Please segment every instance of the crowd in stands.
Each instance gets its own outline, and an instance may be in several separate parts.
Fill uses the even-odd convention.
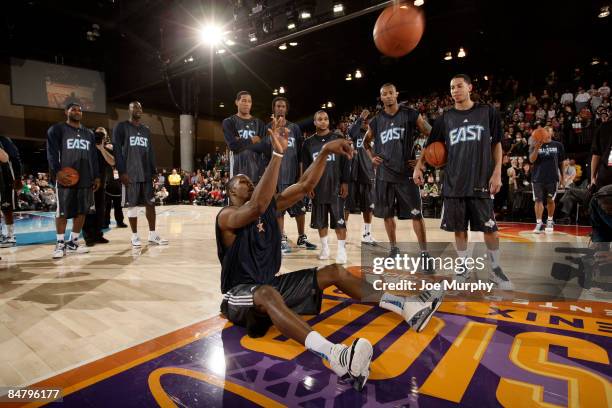
[[[196,160],[196,165],[200,168],[193,172],[174,169],[169,173],[165,170],[159,173],[154,184],[154,190],[157,203],[161,205],[166,204],[186,204],[216,206],[222,206],[226,198],[225,184],[228,180],[229,170],[228,157],[226,153],[221,153],[217,147],[215,154],[209,154]]]

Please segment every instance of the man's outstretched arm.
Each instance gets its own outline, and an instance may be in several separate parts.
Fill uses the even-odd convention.
[[[272,154],[272,158],[252,195],[250,200],[240,207],[229,207],[221,212],[219,216],[219,225],[222,230],[231,229],[237,229],[245,226],[253,222],[265,212],[271,201],[276,190],[279,171],[282,160],[282,155],[285,151],[288,143],[286,137],[281,136],[279,130],[280,121],[274,123],[273,127],[270,131],[272,144],[275,153]]]
[[[328,155],[333,153],[344,156],[351,160],[353,154],[353,150],[351,141],[346,139],[336,139],[324,145],[320,153],[315,160],[307,169],[303,174],[298,182],[294,184],[277,195],[277,210],[280,211],[287,209],[296,203],[316,187],[326,168],[327,160]]]

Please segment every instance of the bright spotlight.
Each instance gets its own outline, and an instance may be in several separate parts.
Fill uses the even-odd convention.
[[[207,44],[212,45],[216,45],[220,43],[223,39],[224,34],[222,29],[220,26],[213,24],[207,24],[200,29],[199,32],[200,41]]]

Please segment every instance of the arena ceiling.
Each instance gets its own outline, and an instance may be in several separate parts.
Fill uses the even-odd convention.
[[[480,75],[514,75],[539,86],[546,71],[553,69],[570,71],[574,66],[589,68],[592,57],[599,57],[602,64],[610,59],[610,17],[603,19],[596,17],[603,1],[557,1],[425,0],[423,7],[427,20],[425,33],[417,49],[400,60],[381,56],[372,42],[372,28],[379,12],[374,12],[322,29],[296,36],[297,45],[281,52],[274,40],[287,35],[287,12],[292,7],[313,6],[313,19],[296,30],[302,30],[339,17],[332,14],[333,0],[303,1],[270,0],[266,2],[249,0],[89,0],[80,2],[61,0],[31,0],[7,3],[1,34],[0,54],[5,58],[16,56],[101,70],[106,73],[109,102],[124,103],[137,98],[147,107],[172,111],[195,110],[201,115],[218,118],[232,114],[234,94],[245,88],[254,94],[254,114],[268,115],[273,90],[283,85],[292,104],[293,117],[307,117],[327,101],[334,101],[336,114],[360,103],[374,104],[379,86],[388,81],[396,82],[404,95],[425,93],[432,89],[445,89],[449,76],[458,72]],[[194,29],[213,16],[219,22],[230,22],[238,15],[236,23],[227,24],[226,29],[237,35],[238,44],[223,55],[211,54],[209,47],[199,45]],[[385,1],[344,0],[345,16]],[[358,69],[364,74],[361,80],[346,81],[344,77]],[[256,29],[259,37],[256,44],[248,42],[249,29]],[[460,46],[465,48],[468,57],[459,60],[456,55]],[[447,51],[453,52],[453,61],[442,60]],[[273,24],[263,32],[263,20]],[[264,3],[262,10],[252,11],[260,3]]]

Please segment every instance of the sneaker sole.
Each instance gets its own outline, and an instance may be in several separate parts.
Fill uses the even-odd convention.
[[[148,242],[159,246],[164,246],[168,245],[168,242],[162,243],[157,243],[159,242],[149,240]]]
[[[358,391],[362,391],[369,377],[371,360],[373,355],[373,346],[366,340],[358,337],[351,346],[351,353],[348,372],[353,380],[353,388]],[[353,359],[357,351],[356,351],[359,346],[359,353],[368,356],[361,361],[357,361]],[[356,365],[355,369],[352,368]]]
[[[442,295],[440,298],[435,299],[429,313],[425,314],[421,321],[417,321],[415,329],[417,333],[419,333],[424,330],[435,313],[439,308],[443,302],[442,303],[443,297]]]
[[[66,255],[61,254],[63,255],[56,255],[58,256],[54,255],[53,254],[52,259],[60,259],[64,257]]]
[[[309,250],[315,250],[318,248],[315,246],[311,248],[308,247],[304,245],[297,245],[298,248]]]

